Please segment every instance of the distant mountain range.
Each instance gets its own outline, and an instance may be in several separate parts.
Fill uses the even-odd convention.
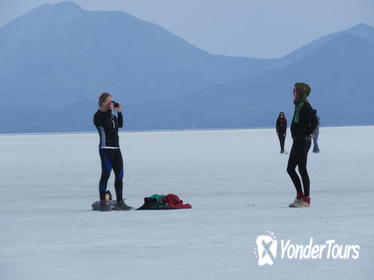
[[[296,81],[306,81],[312,85],[311,103],[318,110],[323,125],[345,125],[374,124],[374,110],[370,107],[374,97],[374,28],[361,23],[348,30],[332,34],[315,41],[281,58],[273,59],[238,58],[213,55],[190,44],[181,38],[154,24],[146,22],[122,12],[85,11],[73,2],[63,2],[58,4],[41,6],[0,28],[0,132],[93,131],[92,116],[97,107],[96,101],[99,93],[105,91],[112,93],[116,100],[124,104],[127,129],[168,129],[266,127],[273,126],[279,111],[285,111],[289,118],[292,111],[291,89]]]

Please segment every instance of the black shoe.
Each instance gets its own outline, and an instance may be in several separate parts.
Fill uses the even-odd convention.
[[[110,200],[101,200],[99,204],[99,206],[98,210],[101,211],[111,211],[112,209],[112,204]]]
[[[154,210],[156,207],[157,199],[149,197],[145,197],[144,200],[144,204],[140,207],[136,210]]]
[[[113,210],[122,211],[128,211],[133,209],[134,208],[129,206],[123,201],[125,200],[120,200],[118,201],[117,201],[113,209]]]
[[[112,200],[112,195],[110,191],[108,189],[105,194],[105,200]]]

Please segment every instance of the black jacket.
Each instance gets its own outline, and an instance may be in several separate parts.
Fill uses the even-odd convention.
[[[311,106],[308,102],[305,102],[299,113],[299,123],[295,123],[295,113],[294,115],[291,126],[291,133],[293,138],[303,138],[312,134],[318,123],[318,120]],[[296,114],[296,110],[295,108],[295,112]]]
[[[284,118],[282,122],[280,118],[278,118],[276,124],[276,130],[278,134],[286,134],[287,128],[287,120],[285,119]]]
[[[123,127],[123,118],[122,113],[118,112],[118,117],[114,115],[111,110],[104,112],[98,110],[94,115],[93,121],[98,131],[100,137],[100,141],[99,148],[114,147],[119,147],[119,143],[118,128]]]

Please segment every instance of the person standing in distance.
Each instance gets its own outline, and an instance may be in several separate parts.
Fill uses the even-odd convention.
[[[289,204],[289,207],[310,207],[310,181],[307,169],[307,158],[309,150],[311,146],[311,139],[313,136],[313,132],[317,125],[318,121],[312,107],[309,103],[307,98],[310,95],[311,89],[309,85],[305,83],[296,83],[294,86],[293,93],[295,108],[291,126],[291,131],[293,142],[288,162],[287,171],[296,189],[296,198],[293,203]],[[302,181],[302,185],[298,175],[295,170],[297,165]]]
[[[280,112],[280,113],[276,122],[276,130],[280,143],[281,150],[280,153],[285,153],[285,148],[284,150],[286,136],[287,126],[287,121],[284,112]]]
[[[105,200],[105,196],[107,188],[107,183],[111,173],[112,168],[115,175],[115,183],[116,203],[113,209],[124,211],[133,209],[125,203],[123,197],[123,181],[124,173],[122,156],[119,144],[119,140],[118,129],[123,127],[123,119],[121,105],[112,100],[112,96],[108,93],[105,92],[100,94],[98,103],[99,107],[98,111],[94,115],[94,124],[96,127],[100,137],[99,149],[99,153],[101,161],[101,176],[99,184],[100,203],[99,210],[102,211],[108,211],[112,210],[112,206],[109,200]]]
[[[314,131],[313,132],[314,137],[313,138],[313,153],[319,153],[320,151],[319,145],[318,142],[319,134],[320,122],[320,118],[317,114],[317,110],[314,110],[314,112],[317,118],[318,122],[318,123]]]

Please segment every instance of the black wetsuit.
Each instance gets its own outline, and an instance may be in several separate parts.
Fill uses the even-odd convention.
[[[280,142],[281,152],[284,152],[284,148],[286,136],[287,126],[287,121],[284,117],[283,119],[279,118],[278,117],[276,124],[276,129],[278,136]]]
[[[123,118],[122,113],[118,112],[116,115],[110,110],[103,112],[99,110],[94,114],[94,123],[98,131],[100,137],[99,152],[101,160],[101,167],[102,171],[99,186],[100,199],[104,201],[107,187],[107,184],[112,168],[115,174],[115,188],[117,201],[123,199],[122,195],[123,189],[123,181],[124,173],[122,156],[119,144],[118,128],[123,127]]]
[[[299,119],[297,123],[295,120],[296,109],[293,119],[291,127],[291,131],[293,140],[293,143],[288,162],[287,171],[293,182],[298,193],[303,193],[305,197],[308,197],[310,193],[310,181],[307,170],[307,157],[311,144],[311,138],[310,136],[313,132],[318,122],[317,118],[311,106],[308,102],[305,102],[299,113]],[[298,175],[295,170],[296,166],[297,166],[303,182],[304,192],[303,191],[300,179]]]

